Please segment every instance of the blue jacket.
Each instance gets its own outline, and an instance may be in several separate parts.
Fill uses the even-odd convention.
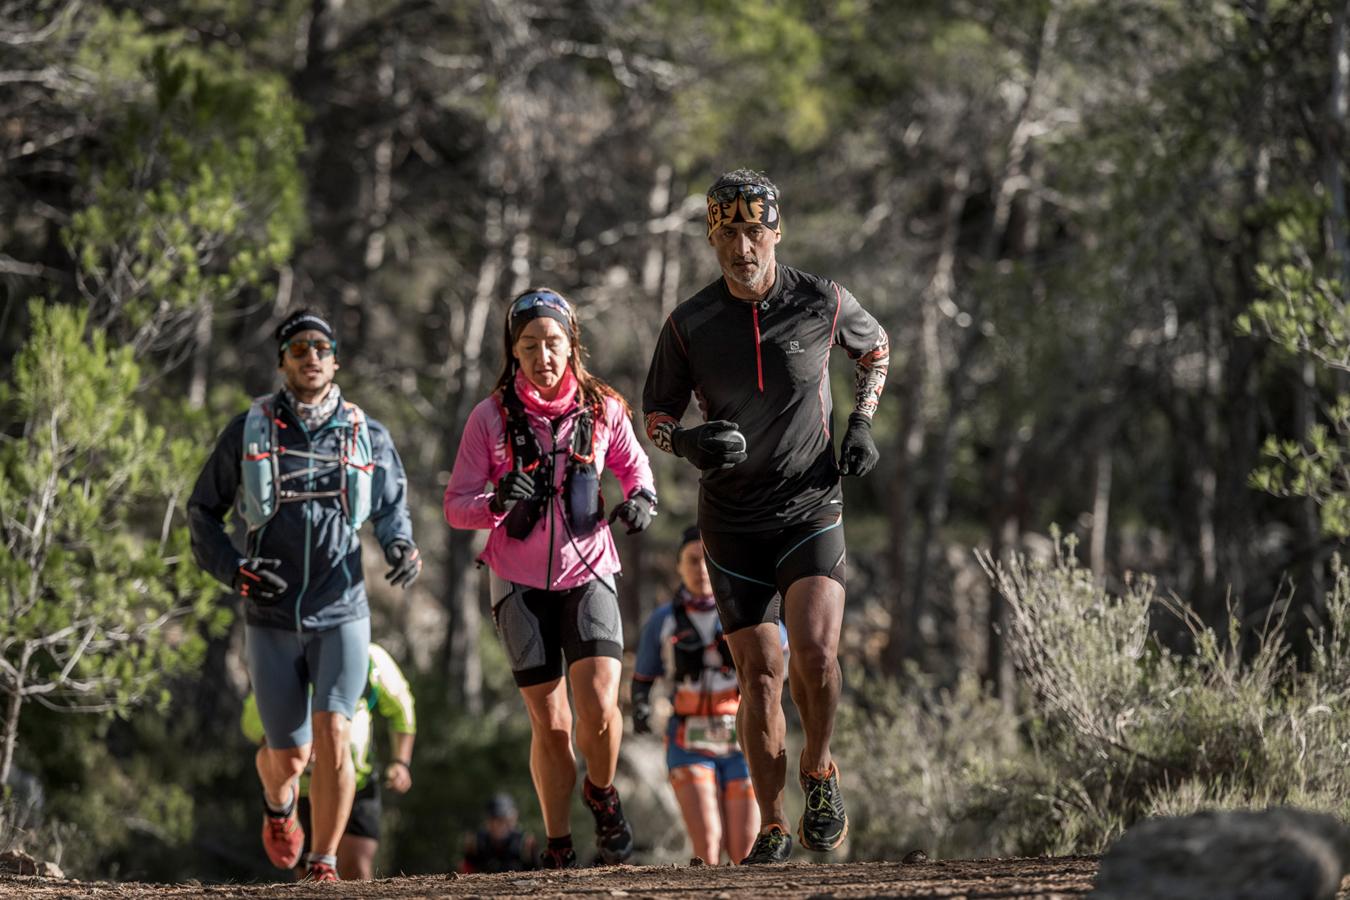
[[[247,556],[280,559],[278,574],[289,588],[274,602],[265,606],[252,599],[245,603],[246,620],[249,625],[311,631],[326,630],[369,615],[358,536],[345,519],[339,497],[282,503],[271,521],[245,540],[242,520],[237,514],[231,517],[235,540],[228,534],[224,516],[235,504],[240,485],[246,412],[227,424],[196,483],[187,507],[193,551],[198,563],[221,582],[232,587],[238,568]],[[398,539],[413,541],[407,502],[405,470],[386,428],[367,417],[375,466],[370,520],[382,549]],[[278,429],[278,445],[336,456],[347,430],[347,412],[341,404],[330,420],[311,435],[279,391],[273,404],[285,427]],[[336,489],[340,473],[334,469],[307,482],[306,489],[321,492]],[[281,453],[277,460],[282,473],[306,468],[312,463],[304,457]]]

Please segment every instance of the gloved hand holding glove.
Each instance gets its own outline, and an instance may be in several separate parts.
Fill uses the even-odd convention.
[[[281,560],[269,558],[250,558],[242,561],[237,570],[233,584],[235,591],[243,597],[252,599],[260,605],[273,605],[287,588],[287,582],[274,572],[281,566]]]
[[[729,468],[747,459],[747,444],[744,435],[739,431],[736,423],[724,420],[715,420],[689,428],[676,428],[671,434],[671,445],[676,455],[686,458],[701,470],[717,468]]]
[[[405,588],[411,585],[419,575],[422,567],[422,562],[418,548],[409,541],[402,539],[394,539],[384,550],[386,560],[392,568],[384,575],[392,586]]]
[[[505,474],[495,487],[494,493],[489,505],[491,510],[498,515],[507,513],[518,502],[534,495],[535,483],[532,475],[517,468]]]
[[[639,489],[627,500],[615,507],[608,519],[611,526],[618,518],[628,525],[627,534],[634,534],[644,531],[649,527],[654,516],[655,498],[647,489]]]
[[[871,471],[879,460],[879,454],[871,434],[871,420],[862,413],[854,412],[849,416],[847,429],[841,443],[839,463],[840,474],[844,476],[862,476]]]

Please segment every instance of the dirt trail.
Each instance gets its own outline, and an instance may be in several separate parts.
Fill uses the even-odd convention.
[[[0,900],[84,900],[174,900],[203,897],[215,900],[330,898],[510,898],[681,898],[710,897],[716,900],[808,900],[885,897],[960,900],[1062,900],[1088,897],[1097,868],[1096,857],[961,860],[917,863],[794,864],[753,868],[662,866],[624,866],[545,874],[540,872],[463,876],[420,876],[326,885],[289,884],[167,885],[71,881],[0,875]],[[1350,900],[1349,878],[1338,893],[1338,900]]]
[[[996,859],[918,863],[794,864],[754,868],[662,866],[599,868],[547,874],[539,872],[465,876],[422,876],[335,885],[234,884],[226,885],[73,882],[25,877],[0,878],[0,899],[53,900],[147,898],[166,900],[190,897],[225,898],[395,898],[401,900],[416,898],[526,897],[537,898],[599,897],[668,898],[712,897],[721,900],[771,897],[778,900],[837,897],[963,898],[967,900],[1054,900],[1087,897],[1096,871],[1095,857]]]

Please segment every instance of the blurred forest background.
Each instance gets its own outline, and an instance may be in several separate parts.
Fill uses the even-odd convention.
[[[527,776],[525,718],[486,617],[476,535],[448,531],[439,506],[462,424],[498,371],[504,301],[527,285],[550,284],[577,300],[594,369],[637,402],[654,340],[668,310],[718,274],[704,236],[703,191],[722,169],[764,168],[783,189],[781,260],[846,284],[890,331],[894,360],[875,429],[882,465],[846,487],[851,568],[840,757],[851,783],[855,855],[882,856],[919,844],[939,853],[1094,851],[1144,813],[1278,800],[1340,809],[1347,719],[1346,586],[1334,555],[1349,527],[1344,373],[1350,366],[1346,207],[1347,5],[1326,0],[1058,0],[959,2],[851,0],[274,0],[0,0],[0,710],[9,792],[4,841],[39,845],[77,875],[153,879],[264,878],[251,751],[236,727],[246,684],[236,603],[191,563],[182,506],[219,428],[277,380],[271,330],[290,307],[314,305],[337,322],[343,391],[390,427],[406,464],[424,575],[407,595],[386,589],[377,552],[368,556],[376,638],[406,665],[421,719],[411,796],[387,802],[384,871],[445,871],[493,787],[508,787],[537,826]],[[694,516],[695,471],[651,448],[662,512],[647,535],[620,538],[626,635],[672,591],[674,538]],[[841,354],[834,398],[846,411],[852,374]]]

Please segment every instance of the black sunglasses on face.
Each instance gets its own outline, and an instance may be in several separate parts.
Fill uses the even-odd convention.
[[[292,358],[299,359],[306,357],[311,349],[317,352],[319,358],[323,359],[336,352],[336,343],[323,339],[293,339],[282,344],[282,349],[287,352]]]

